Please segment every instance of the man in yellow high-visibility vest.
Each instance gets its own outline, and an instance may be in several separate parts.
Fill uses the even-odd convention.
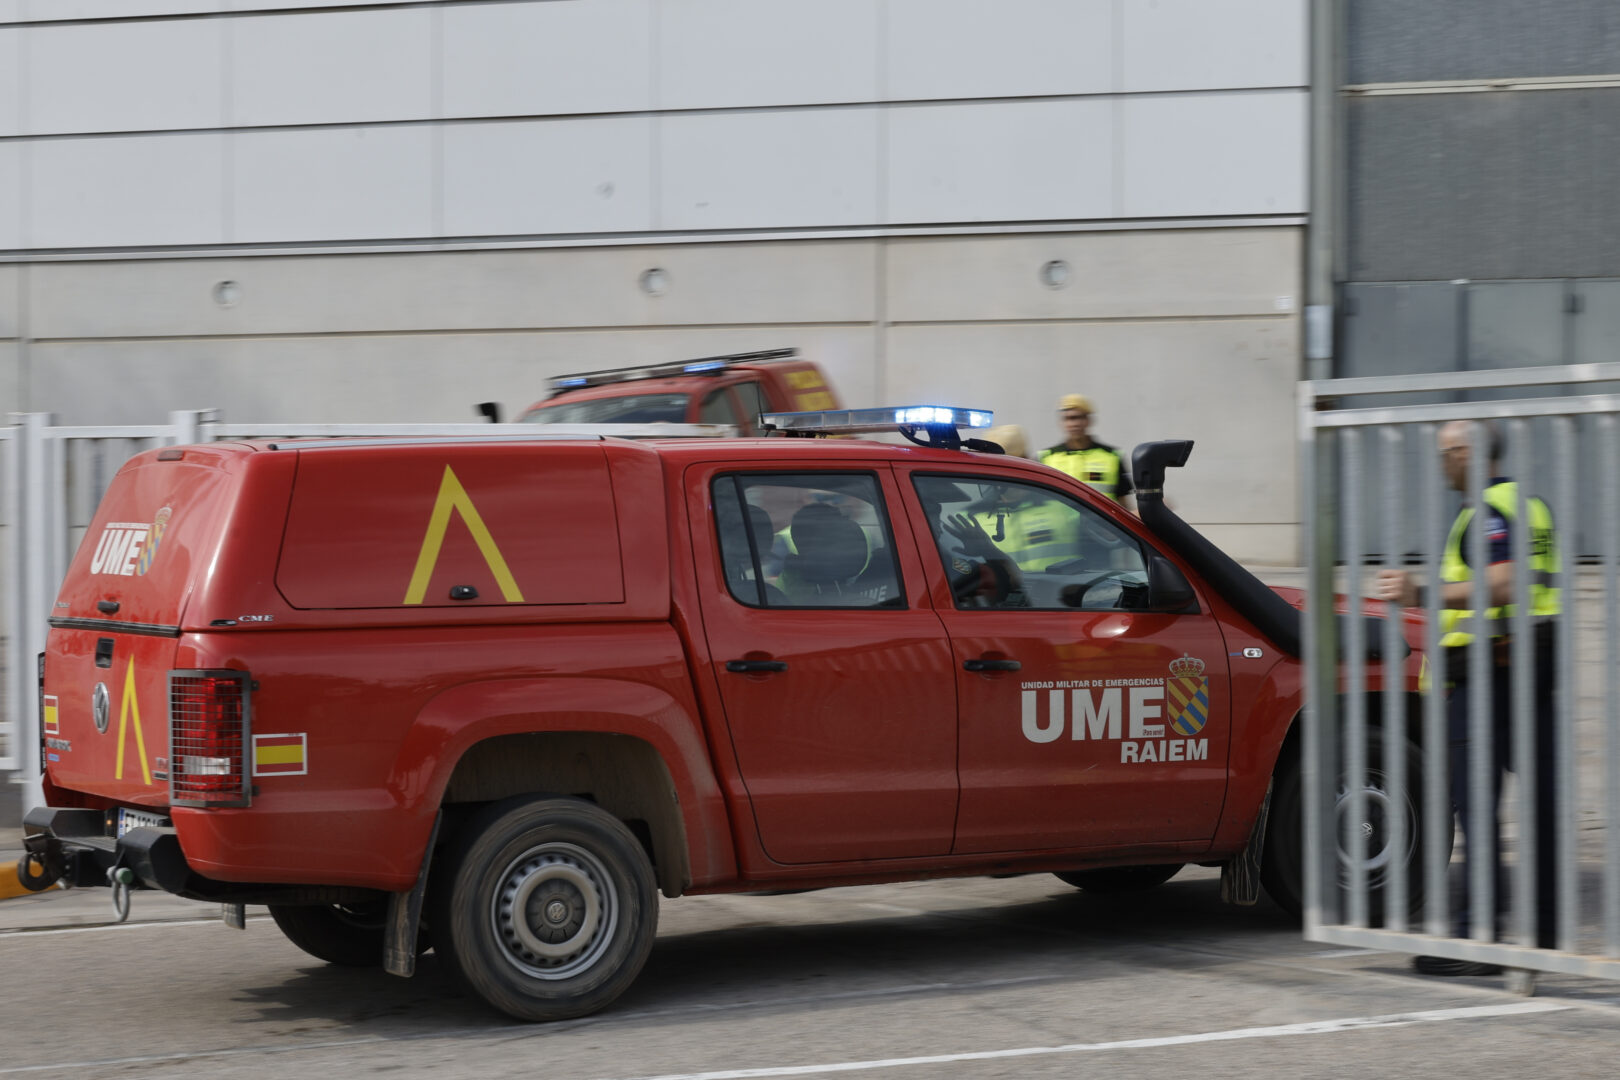
[[[1465,835],[1464,893],[1453,915],[1456,937],[1470,936],[1472,908],[1478,908],[1478,918],[1501,918],[1509,888],[1502,875],[1498,807],[1504,769],[1512,768],[1523,781],[1533,777],[1535,796],[1537,947],[1556,948],[1556,721],[1552,703],[1556,675],[1554,626],[1561,602],[1557,576],[1560,570],[1551,513],[1539,497],[1525,499],[1525,520],[1520,522],[1518,485],[1500,474],[1501,444],[1495,426],[1486,423],[1481,433],[1488,442],[1491,478],[1480,499],[1465,502],[1448,533],[1442,557],[1439,612],[1443,660],[1438,666],[1449,688],[1447,703],[1452,799]],[[1513,599],[1512,530],[1527,527],[1530,615],[1533,632],[1533,711],[1536,719],[1535,760],[1529,764],[1512,761],[1512,670],[1510,663]],[[1490,826],[1486,836],[1474,837],[1470,815],[1468,647],[1478,633],[1490,636],[1492,669],[1489,689],[1492,703]],[[1455,421],[1442,426],[1437,439],[1450,487],[1467,494],[1470,458],[1476,431],[1473,421]],[[1415,575],[1387,568],[1378,574],[1376,596],[1411,608],[1425,603]],[[1484,527],[1488,565],[1483,570],[1491,606],[1482,616],[1471,610],[1474,568],[1469,565],[1469,535],[1475,527]],[[1500,972],[1496,965],[1419,955],[1414,964],[1421,973],[1443,975],[1480,975]],[[1496,895],[1492,904],[1471,904],[1468,869],[1476,858],[1490,858],[1495,868]]]
[[[1090,399],[1080,394],[1067,394],[1059,400],[1059,417],[1065,440],[1040,452],[1039,462],[1057,469],[1094,488],[1129,509],[1128,499],[1133,491],[1129,469],[1116,449],[1092,438],[1090,431],[1094,410]]]

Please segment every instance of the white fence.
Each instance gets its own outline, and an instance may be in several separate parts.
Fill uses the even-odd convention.
[[[1560,385],[1595,390],[1620,378],[1620,363],[1450,374],[1348,379],[1304,384],[1300,401],[1308,565],[1306,765],[1306,937],[1312,941],[1422,954],[1442,960],[1501,966],[1520,991],[1532,991],[1537,970],[1620,979],[1620,395],[1611,393],[1363,407],[1375,397]],[[1497,496],[1518,501],[1507,536],[1513,571],[1511,614],[1464,646],[1442,650],[1439,614],[1445,608],[1490,609],[1485,573],[1473,572],[1466,602],[1442,603],[1442,555],[1462,491],[1481,493],[1502,473],[1518,483]],[[1352,612],[1373,592],[1371,576],[1409,563],[1424,586],[1426,679],[1418,695],[1369,690],[1367,645],[1379,645],[1385,657],[1401,652],[1401,609],[1390,603],[1380,641],[1360,618],[1338,623],[1332,616],[1335,592],[1349,593]],[[1445,477],[1437,438],[1448,421],[1488,421],[1467,428],[1468,470]],[[1530,560],[1530,498],[1549,506],[1554,528]],[[1485,527],[1475,527],[1457,545],[1470,568],[1491,564]],[[1559,589],[1559,612],[1535,617],[1530,589],[1549,580]],[[1464,805],[1456,860],[1450,843],[1455,805]],[[1490,471],[1493,434],[1505,447],[1499,472]],[[1517,764],[1501,794],[1501,756]],[[1501,859],[1490,855],[1499,828]],[[1555,558],[1557,573],[1537,579]]]
[[[230,439],[352,437],[389,438],[454,438],[527,441],[543,438],[612,435],[630,437],[735,435],[735,428],[723,425],[653,424],[591,425],[463,424],[228,424],[210,409],[171,412],[167,425],[98,427],[55,426],[51,414],[16,414],[12,426],[0,427],[0,581],[0,633],[6,642],[0,676],[0,772],[13,771],[37,801],[39,759],[37,657],[44,649],[51,607],[70,559],[113,475],[128,458],[153,447]]]

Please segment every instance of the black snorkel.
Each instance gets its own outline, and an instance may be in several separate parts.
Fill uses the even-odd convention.
[[[1192,450],[1193,440],[1171,440],[1138,444],[1131,457],[1138,514],[1144,524],[1196,570],[1201,577],[1282,651],[1294,657],[1302,657],[1300,612],[1165,506],[1163,495],[1165,469],[1184,466]]]

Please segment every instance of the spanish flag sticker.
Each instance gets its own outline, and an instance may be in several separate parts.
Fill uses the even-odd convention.
[[[43,728],[46,735],[59,735],[58,697],[54,695],[44,695],[43,700]]]
[[[300,775],[308,773],[307,748],[307,737],[305,733],[286,734],[254,734],[253,739],[253,776],[280,775]]]

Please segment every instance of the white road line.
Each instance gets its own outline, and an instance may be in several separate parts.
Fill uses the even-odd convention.
[[[880,902],[865,901],[861,903],[861,907],[865,909],[909,916],[916,916],[924,914],[923,909]]]
[[[1185,1035],[1043,1047],[1031,1047],[950,1054],[805,1065],[723,1070],[642,1077],[635,1080],[754,1080],[758,1078],[803,1076],[915,1066],[1117,1050],[1154,1048],[1249,1039],[1321,1034],[1455,1020],[1566,1011],[1570,1006],[1547,1002],[1527,1002],[1494,1006],[1469,1007],[1321,1021]]]
[[[1563,1011],[1574,1007],[1547,1002],[1520,1003],[1313,1022],[1291,1025],[1102,1043],[973,1052],[934,1056],[663,1075],[638,1080],[734,1080],[868,1070],[906,1066],[1177,1045],[1306,1034],[1315,1034],[1449,1020]],[[492,1039],[506,1041],[599,1023],[597,1017],[540,1026],[520,1024],[358,1037],[305,1043],[244,1047],[0,1067],[0,1075],[52,1072],[81,1072],[90,1068],[166,1063],[341,1049],[374,1044],[449,1039],[477,1042]],[[614,1014],[613,1020],[653,1018],[681,1010],[652,1010],[642,1014]]]
[[[116,931],[128,931],[158,927],[179,927],[205,925],[223,925],[221,919],[216,916],[208,919],[166,920],[147,922],[115,923],[33,930],[25,928],[15,928],[0,930],[0,942],[11,940],[22,940],[53,935]],[[269,915],[247,917],[249,923],[271,920]]]
[[[752,999],[746,1002],[690,1003],[667,1007],[615,1012],[548,1024],[508,1023],[492,1027],[445,1029],[305,1043],[211,1049],[120,1058],[60,1062],[0,1068],[0,1075],[53,1071],[81,1071],[88,1068],[138,1064],[177,1063],[214,1058],[262,1054],[283,1054],[375,1044],[379,1042],[420,1041],[438,1039],[469,1040],[526,1038],[601,1024],[621,1025],[642,1021],[759,1008],[809,1007],[842,1001],[1002,988],[1065,981],[1073,976],[1031,976],[960,983],[942,982],[912,984],[790,997]]]

